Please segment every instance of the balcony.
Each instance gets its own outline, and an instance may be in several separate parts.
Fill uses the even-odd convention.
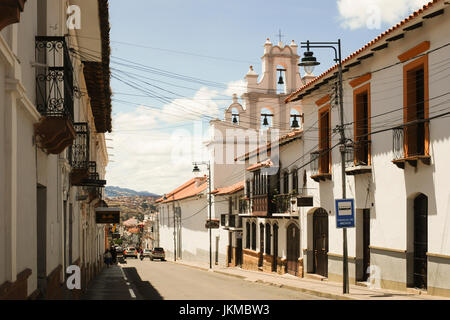
[[[91,202],[96,199],[102,200],[102,189],[106,185],[106,181],[104,180],[100,180],[99,175],[96,168],[96,162],[94,161],[90,161],[89,164],[89,175],[88,179],[83,179],[82,181],[82,185],[86,188],[84,189],[88,192],[89,202]]]
[[[329,163],[328,161],[329,157],[328,155],[329,151],[315,151],[317,152],[312,152],[310,155],[310,161],[311,179],[312,179],[317,182],[329,180],[331,180],[331,174],[324,171],[328,171],[328,167],[327,170],[322,170],[322,166],[323,167]]]
[[[289,194],[280,194],[278,195],[274,195],[273,198],[275,212],[273,213],[289,213],[291,208],[290,202],[293,195]]]
[[[69,147],[69,159],[72,170],[70,176],[71,186],[83,186],[83,180],[89,178],[89,136],[89,130],[88,123],[74,123],[74,127],[76,132],[76,136],[73,145]]]
[[[73,83],[73,70],[68,49],[64,37],[58,37],[36,36],[35,54],[38,64],[36,67],[36,105],[38,111],[42,116],[39,122],[35,125],[35,134],[37,138],[38,146],[50,154],[58,154],[72,144],[76,136],[76,132],[73,124],[74,114],[74,105],[73,96],[74,92]]]
[[[370,150],[371,140],[361,140],[357,142],[346,146],[346,158],[345,160],[346,164],[346,168],[345,170],[347,175],[358,175],[362,174],[371,173],[373,168],[369,165],[370,161],[370,154],[369,150]]]
[[[20,13],[23,12],[26,0],[2,0],[0,4],[0,31],[7,26],[11,24],[16,23],[20,21]]]
[[[239,212],[240,214],[244,214],[247,213],[249,200],[246,198],[243,198],[239,199]]]
[[[262,195],[253,195],[252,198],[252,215],[255,216],[268,216],[269,214],[269,196],[268,194],[264,194]]]
[[[404,169],[405,167],[405,163],[409,163],[411,166],[416,167],[419,160],[426,165],[430,165],[431,158],[425,150],[424,134],[422,132],[422,139],[420,133],[428,123],[420,122],[422,123],[414,123],[406,127],[400,127],[393,129],[393,154],[394,158],[392,162],[399,168]],[[407,141],[405,142],[405,135]]]
[[[230,221],[230,227],[232,228],[236,228],[240,229],[243,228],[242,219],[243,218],[237,215],[232,215]]]
[[[221,226],[225,228],[226,229],[241,229],[242,227],[242,217],[237,216],[239,215],[222,214],[221,217]]]

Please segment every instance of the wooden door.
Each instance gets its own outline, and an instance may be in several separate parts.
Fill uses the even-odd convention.
[[[314,269],[314,273],[327,277],[328,275],[328,216],[327,212],[323,209],[319,209],[314,213],[313,222],[313,237]]]
[[[287,272],[293,275],[298,276],[298,260],[300,256],[300,230],[295,224],[291,224],[287,230]]]
[[[277,271],[277,267],[278,249],[278,226],[279,225],[275,224],[273,226],[273,258],[272,267],[272,271],[275,272]]]
[[[236,265],[242,266],[242,237],[236,239]]]
[[[427,288],[427,258],[426,254],[427,250],[427,220],[428,214],[427,210],[428,206],[428,201],[426,195],[420,194],[414,201],[414,285],[416,288],[425,289]]]

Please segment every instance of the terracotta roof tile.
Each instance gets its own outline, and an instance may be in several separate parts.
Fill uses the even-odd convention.
[[[156,201],[158,203],[168,203],[174,201],[180,200],[195,196],[204,191],[207,187],[207,180],[206,176],[198,178],[193,178],[183,184],[167,194],[166,195],[166,201],[163,196]]]
[[[444,0],[434,0],[431,1],[420,9],[414,12],[409,16],[403,20],[387,30],[358,50],[353,53],[342,61],[343,68],[345,68],[345,63],[349,61],[359,55],[378,42],[383,39],[388,35],[397,30],[402,26],[407,23],[413,20],[417,17],[424,12],[428,10],[438,3]],[[294,97],[300,93],[305,89],[310,87],[317,82],[322,79],[333,71],[338,68],[338,63],[320,75],[315,78],[314,79],[291,94],[285,99],[285,103],[290,102]]]
[[[216,189],[211,192],[212,193],[216,195],[223,195],[232,194],[244,189],[244,185],[245,181],[244,180],[229,186],[225,187]]]
[[[273,165],[273,161],[272,163],[271,159],[267,159],[267,160],[257,163],[251,166],[246,169],[248,171],[253,171],[259,169],[263,167],[267,168],[268,167],[272,167]]]

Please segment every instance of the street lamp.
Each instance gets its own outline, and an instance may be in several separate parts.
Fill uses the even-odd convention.
[[[313,73],[315,66],[320,65],[320,64],[314,56],[312,51],[310,51],[310,42],[308,41],[306,42],[307,46],[307,50],[304,54],[304,56],[301,60],[301,63],[298,65],[304,67],[306,74],[310,75]]]
[[[207,166],[208,174],[208,188],[209,190],[208,195],[209,211],[208,218],[210,222],[211,220],[212,203],[211,201],[211,172],[210,163],[209,161],[207,162],[203,162],[195,163],[194,161],[193,166],[194,164],[193,172],[195,176],[199,176],[200,172],[198,165],[205,165]],[[210,263],[210,267],[208,268],[212,269],[212,236],[211,229],[209,226],[209,249]]]
[[[343,89],[343,75],[341,49],[341,41],[339,38],[338,42],[310,42],[309,40],[301,43],[301,47],[307,49],[299,65],[304,67],[306,73],[311,74],[314,67],[320,64],[314,56],[310,48],[329,48],[333,49],[335,53],[335,57],[334,61],[338,63],[339,102],[340,110],[340,126],[337,128],[340,132],[341,169],[342,179],[342,198],[346,200],[346,184],[345,165],[346,145],[346,141],[344,127]],[[343,293],[349,293],[348,257],[347,240],[347,228],[343,228]]]

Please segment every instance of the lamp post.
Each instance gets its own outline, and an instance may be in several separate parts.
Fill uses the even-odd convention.
[[[209,189],[208,195],[208,199],[209,209],[208,218],[210,222],[211,220],[212,203],[211,200],[211,174],[210,161],[206,162],[193,163],[194,166],[193,171],[194,174],[199,174],[200,172],[198,165],[205,165],[207,166],[208,174],[208,191]],[[211,228],[207,228],[209,229],[209,253],[210,267],[208,268],[212,269],[212,237]]]
[[[307,74],[311,74],[313,71],[315,66],[319,65],[310,48],[329,48],[333,49],[335,53],[335,57],[334,61],[338,64],[339,101],[340,113],[340,126],[337,127],[340,132],[340,143],[341,163],[342,185],[342,198],[346,200],[346,187],[345,164],[346,142],[344,127],[343,89],[343,73],[342,66],[341,45],[341,41],[339,38],[338,42],[310,42],[309,40],[301,43],[301,48],[306,48],[307,50],[304,55],[299,66],[303,66]],[[343,228],[343,293],[349,293],[348,257],[347,240],[347,228]]]

